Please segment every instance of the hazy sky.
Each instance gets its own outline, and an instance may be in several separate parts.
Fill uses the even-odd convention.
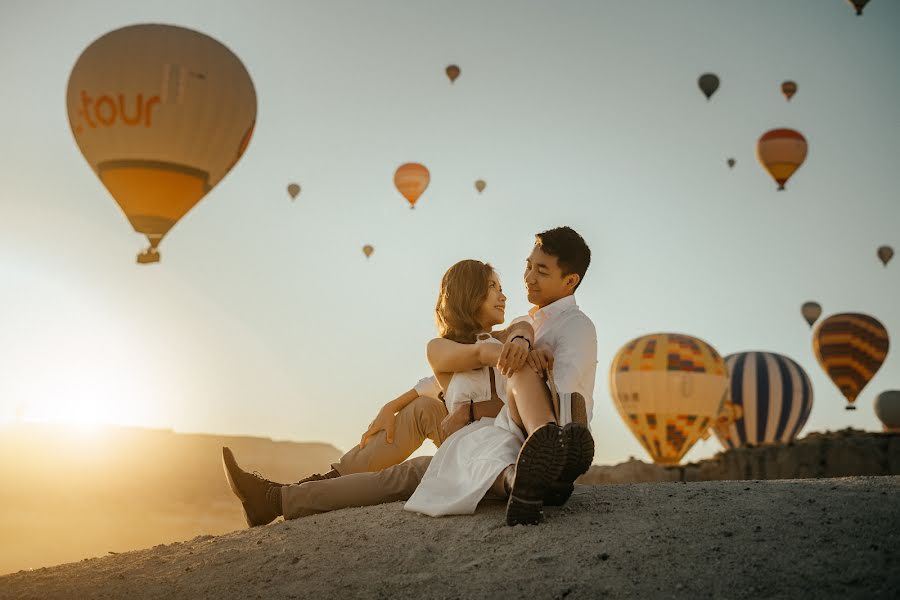
[[[423,347],[434,334],[433,309],[442,272],[463,257],[487,260],[497,266],[509,297],[508,319],[528,309],[520,276],[535,232],[565,223],[574,226],[591,245],[595,259],[576,297],[599,331],[599,356],[593,425],[600,464],[647,456],[613,409],[605,372],[617,349],[634,337],[660,330],[701,336],[723,354],[752,349],[786,353],[805,367],[814,382],[815,403],[805,431],[848,427],[879,429],[871,401],[880,390],[900,387],[900,349],[894,349],[851,413],[815,361],[800,304],[813,298],[829,313],[855,310],[875,315],[893,332],[900,332],[900,260],[884,269],[874,254],[881,243],[900,247],[900,2],[873,0],[859,19],[844,0],[393,2],[45,2],[1,0],[0,5],[0,211],[0,417],[100,421],[328,442],[347,450],[383,404],[428,373]],[[237,166],[164,240],[159,265],[137,266],[133,257],[144,245],[81,156],[66,122],[65,91],[69,72],[84,47],[111,29],[148,21],[202,30],[230,47],[249,69],[258,97],[258,122],[251,145]],[[801,130],[810,143],[809,157],[782,193],[754,159],[755,140],[765,131],[781,125]],[[393,170],[407,160],[422,162],[432,170],[432,184],[412,212],[392,186]],[[710,103],[701,95],[695,79],[710,70],[723,82]],[[797,80],[800,90],[789,104],[779,92],[783,79]],[[692,449],[688,460],[710,455],[720,447],[713,439]],[[461,77],[451,86],[443,73],[449,62],[462,66]],[[293,204],[284,187],[295,180],[304,188]],[[478,177],[489,183],[481,197],[472,186]],[[376,246],[370,261],[360,251],[366,242]]]

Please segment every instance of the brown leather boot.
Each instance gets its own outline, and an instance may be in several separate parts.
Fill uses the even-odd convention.
[[[233,454],[228,447],[223,447],[223,464],[227,480],[232,490],[241,502],[248,526],[253,527],[268,524],[281,515],[280,502],[280,492],[277,500],[267,492],[271,489],[279,490],[284,485],[268,480],[256,473],[248,473],[242,470],[237,464]]]
[[[558,480],[551,485],[544,497],[544,504],[548,506],[563,506],[574,491],[574,481],[589,469],[594,456],[594,442],[587,425],[586,403],[580,393],[571,393],[571,404],[572,422],[566,425],[563,429],[566,441],[567,454],[565,466]]]

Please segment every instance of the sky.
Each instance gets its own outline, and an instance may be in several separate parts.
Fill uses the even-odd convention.
[[[0,119],[0,419],[102,422],[329,443],[351,448],[381,406],[429,373],[424,346],[435,334],[433,311],[441,276],[454,262],[471,257],[495,265],[508,295],[507,320],[528,310],[521,274],[536,232],[565,223],[580,232],[593,250],[593,262],[575,298],[599,332],[593,427],[599,464],[648,457],[618,415],[609,396],[607,368],[618,348],[637,336],[662,331],[694,334],[724,354],[749,350],[777,351],[798,361],[812,378],[816,400],[804,432],[842,428],[881,429],[871,405],[879,391],[900,388],[900,352],[894,349],[851,411],[816,362],[800,304],[815,299],[828,314],[849,311],[873,314],[892,332],[900,331],[900,262],[883,267],[874,253],[884,243],[900,249],[900,68],[900,2],[872,0],[859,18],[844,0],[497,2],[85,2],[1,1],[0,6]],[[152,21],[200,30],[227,45],[246,65],[255,85],[259,108],[254,136],[238,165],[163,240],[161,264],[137,266],[134,255],[145,246],[82,157],[69,128],[64,98],[68,76],[81,51],[99,36],[122,26]],[[754,159],[758,136],[777,126],[798,129],[809,141],[809,156],[782,193]],[[413,211],[392,186],[395,167],[409,160],[426,164],[433,180]],[[722,86],[708,103],[695,82],[705,72],[718,73]],[[721,448],[713,437],[688,452],[687,461],[710,456]],[[783,79],[796,80],[800,89],[789,104],[779,92]],[[463,71],[452,86],[443,72],[453,62]],[[292,203],[284,188],[296,180],[304,190]],[[479,177],[488,183],[480,196],[472,184]],[[361,254],[364,243],[376,247],[369,261]]]

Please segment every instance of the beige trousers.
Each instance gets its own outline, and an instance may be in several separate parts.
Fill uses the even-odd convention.
[[[381,431],[370,439],[364,448],[357,445],[332,466],[342,477],[281,487],[284,519],[292,519],[349,507],[368,506],[408,499],[416,489],[432,457],[421,457],[405,461],[426,439],[431,439],[437,447],[443,442],[440,433],[440,424],[447,412],[443,402],[429,397],[418,397],[397,414],[393,443],[387,443],[385,431]]]

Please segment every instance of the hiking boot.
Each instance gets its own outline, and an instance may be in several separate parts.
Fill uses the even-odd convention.
[[[507,525],[528,524],[539,524],[543,519],[543,498],[552,483],[558,479],[565,465],[567,456],[563,431],[556,423],[549,423],[534,431],[525,442],[519,452],[515,469],[515,475],[508,501],[506,515]]]
[[[582,423],[573,422],[566,425],[563,430],[566,447],[566,457],[565,464],[558,479],[550,485],[543,499],[545,505],[552,506],[562,506],[569,498],[573,492],[575,480],[589,469],[594,456],[594,441],[590,432]]]
[[[280,502],[275,501],[274,495],[268,493],[271,488],[277,491],[280,501],[280,489],[284,485],[266,479],[257,473],[248,473],[240,469],[230,449],[223,446],[223,464],[227,480],[232,490],[241,502],[248,526],[253,527],[268,524],[281,515]]]

